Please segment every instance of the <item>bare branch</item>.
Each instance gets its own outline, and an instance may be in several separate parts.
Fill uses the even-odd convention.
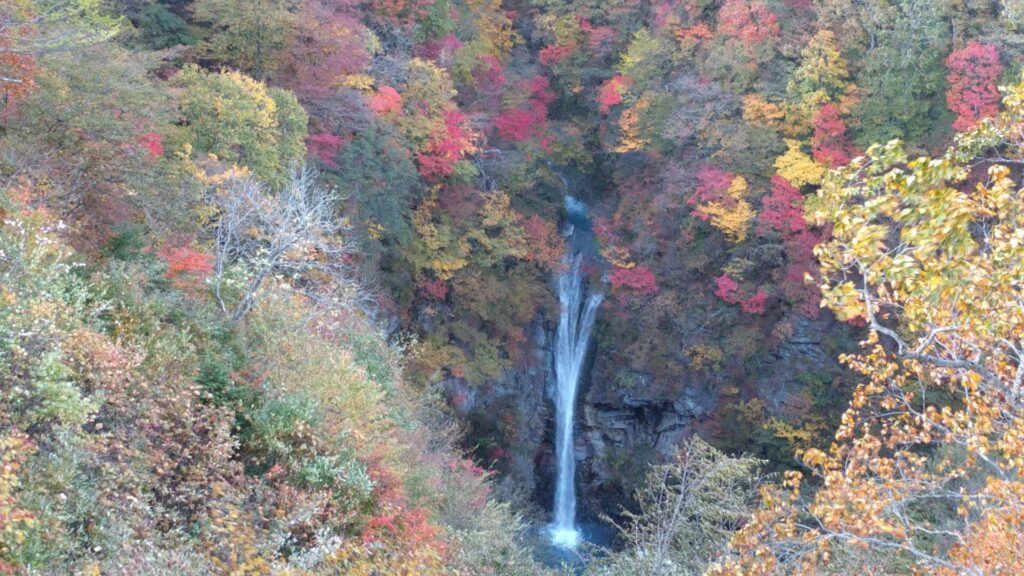
[[[328,301],[345,306],[358,305],[360,292],[353,281],[349,263],[353,250],[346,236],[347,228],[344,222],[335,216],[335,210],[341,199],[336,192],[319,184],[313,171],[304,168],[295,172],[285,187],[276,194],[267,193],[263,184],[250,177],[230,179],[223,188],[210,189],[207,202],[218,210],[213,233],[215,252],[213,288],[220,309],[235,322],[242,320],[269,287],[286,285],[321,303]]]

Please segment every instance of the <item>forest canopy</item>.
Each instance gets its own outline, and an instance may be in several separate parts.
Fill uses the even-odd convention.
[[[581,250],[587,285],[603,294],[575,421],[580,510],[618,530],[604,556],[576,569],[594,574],[834,574],[1015,574],[1024,572],[1021,252],[1023,248],[1024,1],[952,0],[8,0],[0,4],[0,574],[542,574],[550,568],[532,540],[547,514],[553,465],[550,376],[560,306],[556,286],[568,251]],[[568,208],[567,196],[587,208],[585,223]]]

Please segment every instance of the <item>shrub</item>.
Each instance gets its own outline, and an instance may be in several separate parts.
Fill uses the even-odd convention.
[[[299,392],[276,398],[267,398],[258,408],[248,415],[249,425],[243,437],[243,450],[247,455],[250,470],[256,473],[264,472],[276,463],[285,463],[290,462],[313,449],[312,444],[316,427],[321,417],[316,401]]]
[[[25,397],[15,399],[14,410],[21,413],[21,424],[26,428],[48,425],[56,427],[77,427],[86,423],[99,407],[98,401],[83,396],[73,379],[74,373],[62,362],[59,351],[52,350],[43,354],[33,369],[31,380],[32,388]]]

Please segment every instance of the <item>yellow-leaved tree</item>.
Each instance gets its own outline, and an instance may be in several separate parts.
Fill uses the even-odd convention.
[[[747,193],[748,185],[745,179],[741,176],[735,176],[726,192],[729,202],[709,202],[700,206],[700,211],[709,217],[712,225],[724,233],[729,240],[735,243],[743,242],[746,238],[750,221],[754,218],[755,214],[753,209],[744,197]]]
[[[812,478],[790,471],[782,487],[765,488],[761,507],[732,543],[732,553],[710,571],[715,574],[832,574],[857,569],[863,573],[966,574],[1024,574],[1024,202],[1019,165],[1024,162],[1024,83],[1005,90],[1005,112],[962,135],[942,157],[909,158],[898,141],[871,147],[864,157],[829,175],[808,210],[815,221],[833,225],[833,238],[817,247],[823,278],[823,302],[842,319],[863,321],[868,331],[861,351],[842,359],[862,377],[829,450],[810,449],[799,454]]]
[[[774,165],[779,175],[797,187],[812,184],[818,184],[824,175],[826,171],[808,155],[801,150],[801,145],[798,140],[786,139],[787,152],[777,158]]]

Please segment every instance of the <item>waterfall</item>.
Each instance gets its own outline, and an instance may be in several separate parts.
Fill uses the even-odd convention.
[[[574,443],[573,439],[575,406],[578,384],[597,310],[604,297],[599,294],[588,294],[581,269],[582,253],[567,259],[567,268],[559,277],[559,295],[561,311],[555,345],[556,390],[555,394],[556,416],[556,455],[558,468],[554,507],[554,519],[550,531],[552,543],[561,547],[572,548],[579,542],[579,535],[575,523],[576,512]]]

